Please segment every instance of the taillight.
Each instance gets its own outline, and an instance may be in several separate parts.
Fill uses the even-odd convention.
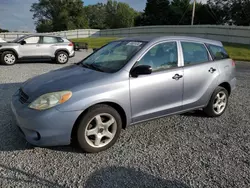
[[[234,65],[236,64],[234,60],[232,60],[232,66],[236,66]]]
[[[71,41],[68,46],[73,46],[74,45]]]

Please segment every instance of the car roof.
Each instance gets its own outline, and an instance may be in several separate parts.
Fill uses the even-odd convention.
[[[58,37],[63,38],[65,37],[55,35],[51,35],[41,34],[27,34],[29,35],[25,35],[25,37],[39,36],[53,37]]]
[[[199,42],[212,44],[220,46],[223,46],[221,42],[219,41],[218,41],[207,39],[195,37],[185,36],[142,36],[140,37],[132,37],[121,39],[122,40],[132,40],[136,41],[153,42],[159,42],[165,40],[181,40],[188,41]]]

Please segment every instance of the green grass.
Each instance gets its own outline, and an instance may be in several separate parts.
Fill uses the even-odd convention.
[[[235,60],[248,61],[250,61],[250,45],[238,44],[227,43],[223,43],[225,47],[226,50],[231,58]]]
[[[70,41],[77,42],[84,42],[88,43],[89,48],[98,48],[108,43],[117,39],[119,38],[110,38],[104,37],[100,37],[98,38],[83,38],[73,39]]]
[[[231,58],[235,60],[248,61],[250,61],[250,45],[238,44],[227,43],[223,43],[227,52],[228,52]],[[114,40],[116,40],[119,38],[110,38],[104,37],[100,37],[98,38],[86,38],[72,39],[73,42],[87,42],[89,46],[89,48],[98,48]]]

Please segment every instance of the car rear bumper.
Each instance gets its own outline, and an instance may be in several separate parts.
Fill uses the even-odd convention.
[[[69,55],[69,57],[74,57],[75,55],[75,51],[72,51]]]
[[[71,141],[71,134],[73,126],[76,120],[80,114],[78,111],[74,112],[61,112],[54,108],[48,110],[40,111],[29,109],[27,105],[23,104],[19,101],[19,97],[16,95],[12,97],[11,107],[20,131],[27,141],[32,144],[38,146],[52,146],[65,145],[69,145]]]
[[[236,85],[237,81],[236,78],[233,78],[230,82],[231,90],[234,91],[232,90],[236,89]]]

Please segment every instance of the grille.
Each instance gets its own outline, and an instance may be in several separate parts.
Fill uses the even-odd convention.
[[[29,96],[28,95],[24,93],[22,89],[19,89],[19,101],[23,104],[28,102]]]

